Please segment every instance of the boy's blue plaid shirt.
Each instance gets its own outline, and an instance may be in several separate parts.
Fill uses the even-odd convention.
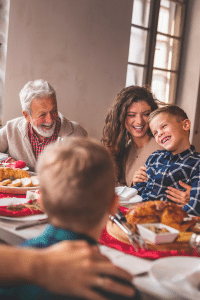
[[[190,193],[190,203],[185,205],[183,208],[187,213],[200,216],[200,153],[196,153],[194,146],[191,146],[190,148],[179,154],[174,155],[170,152],[165,150],[159,150],[150,155],[145,164],[147,168],[147,172],[148,182],[141,183],[137,183],[134,187],[142,197],[143,201],[152,200],[168,200],[166,190],[168,186],[170,186],[180,190],[184,190],[179,184],[179,180],[188,184],[193,187]]]

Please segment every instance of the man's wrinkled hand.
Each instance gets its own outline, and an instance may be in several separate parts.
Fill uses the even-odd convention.
[[[42,273],[37,274],[38,278],[37,280],[38,284],[55,293],[60,294],[71,295],[93,300],[105,300],[107,299],[92,289],[95,287],[99,287],[109,292],[118,293],[124,296],[133,296],[134,292],[133,288],[115,281],[111,277],[118,277],[130,282],[132,281],[132,276],[127,272],[112,264],[108,258],[101,254],[96,246],[90,246],[86,241],[65,241],[52,246],[44,250],[40,250],[45,255],[45,263],[42,263]]]

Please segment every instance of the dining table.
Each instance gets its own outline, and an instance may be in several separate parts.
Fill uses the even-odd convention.
[[[151,271],[151,267],[154,261],[147,259],[136,257],[137,256],[127,254],[123,252],[104,245],[99,244],[99,248],[101,253],[108,257],[114,264],[126,270],[135,276],[133,280],[134,285],[140,292],[143,300],[156,300],[160,299],[173,300],[177,300],[186,299],[181,296],[179,296],[175,293],[165,288],[152,276]],[[38,225],[20,230],[15,229],[19,224],[23,225],[25,223],[23,222],[7,220],[0,219],[0,238],[2,242],[11,245],[17,246],[24,242],[27,239],[33,238],[41,234],[45,228],[45,224]],[[199,260],[200,263],[200,257]]]
[[[130,254],[124,253],[122,248],[120,251],[109,246],[105,244],[101,244],[100,240],[99,246],[100,252],[106,256],[116,265],[126,270],[134,275],[133,280],[135,287],[139,290],[141,294],[142,300],[160,300],[158,299],[175,300],[188,299],[173,292],[166,288],[152,275],[151,270],[152,267],[158,259],[154,260],[140,257]],[[16,218],[11,220],[12,219],[6,219],[0,217],[0,242],[5,243],[11,245],[18,246],[26,240],[37,236],[41,234],[45,228],[46,224],[41,224],[19,230],[15,229],[20,226],[28,223],[29,222],[20,221]],[[200,257],[195,259],[199,259],[200,264]]]
[[[133,276],[133,285],[140,291],[142,300],[157,300],[161,299],[166,300],[180,300],[191,299],[184,296],[178,292],[168,288],[162,284],[162,280],[160,280],[159,275],[162,268],[166,268],[166,264],[161,263],[166,260],[166,256],[156,256],[152,257],[140,252],[136,253],[133,246],[129,245],[127,249],[122,243],[116,247],[112,237],[110,237],[105,227],[102,232],[99,242],[99,249],[102,254],[106,256],[116,265],[130,272]],[[41,223],[34,226],[17,229],[20,226],[30,224],[31,221],[25,221],[20,218],[6,218],[0,215],[0,243],[5,243],[9,245],[18,246],[26,240],[36,237],[44,231],[46,224]],[[171,264],[171,269],[166,270],[171,277],[173,273],[173,260],[171,263],[170,260],[174,259],[179,262],[180,260],[180,265],[184,264],[184,260],[191,259],[193,264],[200,264],[200,257],[197,256],[193,257],[189,257],[186,255],[180,255],[176,252],[174,257],[172,252],[168,257]],[[1,193],[0,198],[6,197],[10,198],[15,197],[22,199],[26,198],[26,195],[14,194],[5,194]],[[37,219],[39,221],[45,218],[42,213]],[[160,266],[156,267],[157,263],[161,261]],[[164,275],[161,271],[161,277]]]

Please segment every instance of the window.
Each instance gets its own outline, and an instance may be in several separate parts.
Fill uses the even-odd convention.
[[[180,67],[180,58],[183,41],[183,35],[186,16],[187,4],[188,0],[134,0],[132,17],[130,41],[128,62],[127,71],[126,86],[135,85],[149,85],[155,95],[158,99],[167,103],[174,103],[176,97],[179,71]]]

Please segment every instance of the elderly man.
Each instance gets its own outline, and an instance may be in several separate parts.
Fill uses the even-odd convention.
[[[47,81],[40,79],[33,81],[29,81],[23,88],[19,94],[22,108],[23,116],[9,121],[7,123],[0,131],[0,152],[7,153],[10,155],[9,160],[11,163],[11,159],[18,160],[24,160],[29,169],[34,171],[36,161],[39,155],[43,150],[45,146],[65,136],[73,137],[78,136],[87,136],[86,130],[76,122],[71,121],[58,112],[57,105],[56,95],[55,91]]]

